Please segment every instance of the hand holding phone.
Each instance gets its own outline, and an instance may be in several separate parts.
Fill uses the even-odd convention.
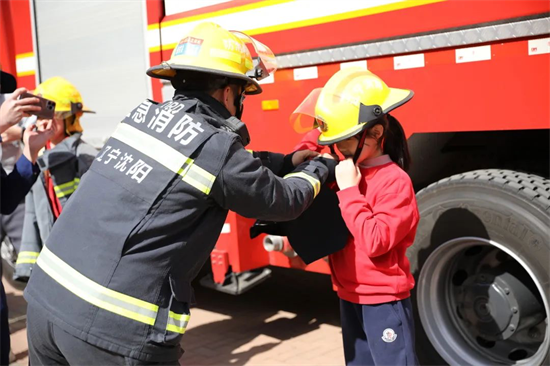
[[[38,112],[43,108],[39,105],[40,101],[38,97],[30,94],[31,97],[20,99],[20,96],[28,92],[26,88],[19,88],[4,101],[0,108],[0,133],[3,133],[7,129],[20,121],[23,117],[27,117],[36,112]]]
[[[33,163],[35,163],[37,159],[39,151],[44,147],[48,140],[55,136],[58,130],[56,125],[52,119],[45,120],[43,119],[38,122],[43,124],[42,128],[43,129],[39,130],[35,124],[31,125],[25,130],[24,135],[24,146],[23,153],[27,158],[27,159]]]
[[[53,101],[27,92],[23,92],[19,97],[20,101],[27,98],[37,98],[39,102],[38,105],[41,109],[39,110],[27,112],[34,115],[40,118],[47,119],[53,119],[55,110],[56,103]]]

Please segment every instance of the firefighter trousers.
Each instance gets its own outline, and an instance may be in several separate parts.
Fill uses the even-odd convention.
[[[49,321],[47,313],[36,304],[29,304],[27,311],[27,329],[29,360],[29,365],[35,366],[40,365],[135,365],[180,365],[177,360],[170,362],[147,362],[134,359],[108,351],[85,342],[78,338],[73,336]]]

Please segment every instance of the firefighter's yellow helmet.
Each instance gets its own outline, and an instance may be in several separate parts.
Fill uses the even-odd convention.
[[[84,106],[82,98],[80,93],[73,84],[61,77],[56,76],[48,79],[37,86],[33,94],[39,94],[44,98],[54,101],[56,103],[55,112],[64,115],[66,132],[69,136],[77,132],[82,132],[83,130],[80,124],[80,118],[83,112],[95,113]]]
[[[407,102],[413,97],[414,93],[410,90],[391,88],[386,85],[384,81],[370,71],[357,67],[342,69],[331,77],[320,93],[315,106],[315,113],[316,123],[321,131],[318,143],[322,145],[330,145],[353,136],[370,127],[369,123]]]
[[[239,32],[231,32],[214,23],[208,22],[203,22],[194,27],[178,44],[173,51],[170,59],[148,69],[146,74],[152,77],[170,80],[175,76],[178,70],[193,72],[199,72],[239,79],[246,82],[245,89],[245,94],[259,94],[262,90],[255,78],[259,80],[275,70],[276,66],[270,69],[263,68],[264,75],[258,71],[260,66],[267,64],[265,57],[269,58],[269,63],[274,63],[275,58],[269,48],[257,41]],[[258,58],[254,60],[246,44],[251,43],[258,53]]]

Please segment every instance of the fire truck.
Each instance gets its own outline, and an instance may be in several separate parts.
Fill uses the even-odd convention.
[[[240,30],[270,47],[277,59],[278,70],[262,81],[263,94],[246,98],[244,117],[252,137],[250,149],[289,152],[304,136],[289,123],[289,115],[314,88],[322,87],[337,70],[355,65],[373,71],[392,87],[412,89],[416,94],[412,101],[394,112],[406,131],[413,160],[409,173],[415,186],[421,218],[415,242],[407,252],[416,284],[413,294],[418,355],[422,364],[481,365],[541,365],[550,363],[550,173],[550,5],[549,1],[385,0],[205,0],[199,1],[155,0],[124,2],[1,0],[0,59],[4,70],[17,76],[19,85],[32,89],[42,80],[60,74],[79,87],[85,101],[98,115],[84,117],[85,138],[100,147],[126,113],[147,97],[161,102],[172,96],[172,85],[145,76],[145,69],[168,59],[185,32],[201,21],[209,20],[229,29]],[[261,235],[251,240],[250,229],[254,221],[230,212],[211,258],[211,273],[201,283],[236,295],[265,280],[274,266],[331,274],[325,258],[306,265],[283,236]]]

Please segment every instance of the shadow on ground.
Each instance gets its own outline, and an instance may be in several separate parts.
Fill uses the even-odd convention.
[[[188,350],[181,360],[183,364],[210,364],[243,365],[253,357],[268,351],[282,342],[305,334],[318,329],[323,324],[340,327],[338,298],[332,289],[330,277],[326,275],[295,270],[272,268],[273,272],[270,279],[242,295],[234,296],[202,287],[196,282],[194,286],[199,309],[225,315],[229,318],[190,328],[184,336],[182,343],[183,348]],[[264,344],[254,345],[253,341],[261,336]]]

